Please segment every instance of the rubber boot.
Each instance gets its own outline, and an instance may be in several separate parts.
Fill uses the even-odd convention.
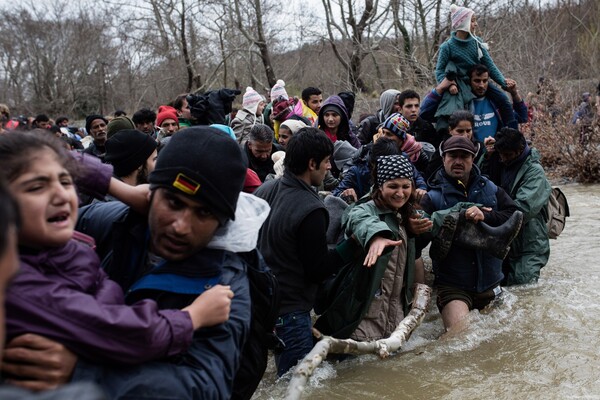
[[[522,224],[524,214],[520,211],[515,211],[511,217],[503,224],[497,227],[492,227],[483,222],[474,223],[466,219],[464,211],[461,211],[454,237],[454,243],[466,248],[478,250],[482,250],[493,256],[501,259],[505,258],[509,251],[511,242],[518,234]]]
[[[439,261],[443,260],[447,255],[452,245],[453,239],[454,241],[455,232],[459,219],[459,212],[452,212],[445,216],[442,224],[437,235],[432,240],[429,252],[430,257],[432,260]]]

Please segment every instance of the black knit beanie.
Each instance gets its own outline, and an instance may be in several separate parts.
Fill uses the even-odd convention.
[[[106,141],[106,148],[105,161],[113,165],[114,169],[114,174],[119,177],[123,177],[128,175],[144,164],[157,147],[156,141],[146,134],[140,131],[132,129],[125,129],[116,133]]]
[[[86,130],[87,133],[90,134],[91,125],[93,121],[97,119],[101,119],[107,124],[108,122],[104,116],[96,114],[91,114],[93,115],[88,115],[86,118],[85,126]]]
[[[180,131],[173,135],[168,145],[160,152],[155,169],[149,176],[149,180],[151,189],[162,187],[190,197],[207,205],[223,225],[228,220],[235,220],[235,212],[238,198],[243,187],[246,175],[247,163],[238,144],[228,135],[218,129],[206,126],[194,126]]]

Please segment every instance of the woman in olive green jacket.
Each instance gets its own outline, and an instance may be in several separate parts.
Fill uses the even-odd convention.
[[[347,237],[353,236],[365,250],[349,264],[330,282],[324,288],[321,306],[325,309],[315,324],[315,328],[325,334],[340,338],[351,338],[362,341],[381,339],[390,335],[403,318],[412,300],[412,288],[414,281],[414,263],[415,257],[414,240],[408,238],[405,227],[407,219],[413,212],[412,200],[415,188],[412,172],[412,165],[404,156],[395,155],[379,157],[373,179],[375,183],[369,197],[364,198],[353,206],[344,216],[342,223]]]

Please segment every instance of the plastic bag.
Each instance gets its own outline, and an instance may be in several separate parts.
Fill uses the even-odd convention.
[[[235,213],[235,220],[229,222],[225,225],[217,230],[216,234],[207,246],[208,248],[226,250],[234,252],[248,252],[254,249],[256,246],[260,229],[262,225],[269,215],[270,207],[266,201],[253,195],[241,192],[238,201]]]

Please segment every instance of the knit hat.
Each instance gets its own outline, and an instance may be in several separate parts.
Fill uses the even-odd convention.
[[[382,156],[377,158],[377,181],[378,187],[383,187],[384,183],[387,181],[400,178],[413,179],[413,166],[406,157],[399,155],[389,155],[387,156]]]
[[[452,136],[443,142],[440,147],[440,152],[442,155],[450,151],[464,151],[469,153],[475,156],[478,151],[478,147],[469,139],[465,137],[461,136]]]
[[[281,96],[273,101],[272,116],[273,119],[281,122],[285,121],[293,110],[296,103],[296,99],[292,98],[287,99]]]
[[[239,194],[242,190],[246,176],[247,163],[238,144],[227,134],[218,129],[206,126],[192,126],[173,135],[169,144],[161,151],[157,160],[155,170],[148,176],[151,189],[162,187],[204,203],[222,224],[235,218],[235,212]]]
[[[113,119],[107,125],[107,138],[111,138],[113,135],[122,130],[131,130],[136,128],[133,122],[129,117],[125,116],[121,116]]]
[[[475,12],[469,8],[465,7],[457,6],[456,4],[452,4],[450,7],[452,26],[452,31],[460,30],[470,32],[471,19]]]
[[[256,91],[251,87],[247,87],[244,95],[243,96],[243,102],[242,104],[243,108],[249,111],[253,114],[256,114],[257,109],[260,102],[265,101],[265,98]]]
[[[109,163],[113,165],[115,175],[119,177],[127,176],[144,164],[157,147],[156,141],[148,135],[140,131],[133,129],[122,129],[112,135],[106,142],[106,151],[105,160]]]
[[[394,113],[387,118],[384,122],[381,127],[386,129],[390,131],[395,135],[404,141],[408,132],[410,128],[410,122],[403,116],[399,113]]]
[[[287,100],[289,97],[286,90],[285,89],[285,83],[284,81],[280,79],[276,83],[271,90],[270,94],[271,100],[277,99],[280,96]]]
[[[106,123],[108,123],[108,122],[104,116],[96,114],[91,114],[93,115],[89,115],[86,117],[85,126],[86,131],[89,135],[90,131],[92,122],[97,119],[101,119],[102,120]]]
[[[164,120],[168,119],[172,119],[178,124],[179,124],[178,119],[178,117],[176,109],[170,106],[167,106],[163,105],[158,108],[157,116],[156,121],[156,125],[160,127]]]
[[[339,115],[341,116],[344,114],[340,107],[338,105],[330,103],[324,106],[320,109],[319,114],[320,116],[324,116],[326,112],[334,112]]]
[[[301,129],[308,126],[304,122],[297,120],[292,119],[288,119],[280,125],[280,130],[282,128],[281,127],[285,127],[290,130],[293,134],[295,134]]]

